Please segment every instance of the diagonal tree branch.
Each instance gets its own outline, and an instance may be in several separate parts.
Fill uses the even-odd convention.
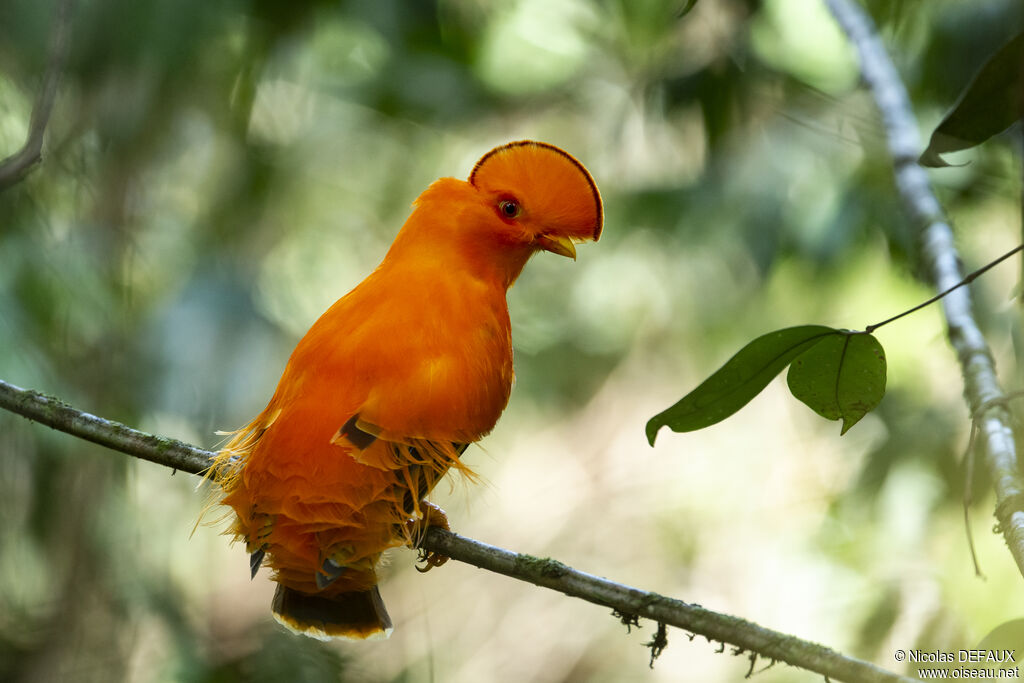
[[[916,163],[921,147],[917,127],[906,90],[869,16],[852,0],[825,0],[828,7],[857,50],[863,76],[881,113],[894,166],[896,185],[908,215],[920,232],[921,251],[935,288],[941,292],[963,279],[952,230],[932,189],[926,171]],[[997,498],[995,513],[1002,533],[1020,571],[1024,575],[1024,481],[1006,404],[1006,396],[999,384],[990,350],[974,318],[968,288],[960,288],[942,299],[950,341],[957,353],[961,365],[965,397],[977,426],[977,440],[984,446],[985,462],[993,481]]]
[[[70,20],[75,0],[58,0],[56,8],[49,49],[49,56],[45,75],[32,110],[26,142],[18,151],[0,162],[0,192],[21,181],[42,158],[42,148],[44,133],[50,117],[55,100],[60,79],[66,61],[70,39]]]
[[[200,475],[205,474],[214,453],[177,440],[149,434],[103,418],[77,410],[61,400],[35,391],[23,389],[0,380],[0,407],[55,429],[127,454],[177,470]]]
[[[743,619],[715,612],[696,605],[621,584],[576,570],[558,561],[509,551],[433,527],[426,532],[420,547],[478,567],[613,609],[625,619],[643,617],[734,647],[731,652],[749,659],[751,671],[758,659],[773,663],[778,661],[819,673],[831,680],[869,683],[908,682],[914,680],[885,670],[868,662],[849,657],[823,646],[763,627]],[[183,442],[149,434],[78,410],[59,399],[21,388],[0,380],[0,408],[73,435],[157,464],[198,475],[205,474],[214,453]]]

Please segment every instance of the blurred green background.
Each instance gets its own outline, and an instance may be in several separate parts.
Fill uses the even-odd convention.
[[[889,358],[889,391],[881,406],[846,435],[790,398],[779,381],[731,420],[696,434],[661,433],[655,449],[646,445],[643,423],[696,385],[749,339],[769,330],[804,323],[863,328],[931,295],[916,279],[915,237],[899,209],[878,118],[844,39],[817,0],[702,0],[685,16],[683,0],[334,1],[80,0],[74,14],[70,56],[39,169],[0,196],[0,378],[57,395],[90,412],[208,447],[263,408],[296,341],[317,316],[376,266],[419,192],[438,176],[466,177],[477,157],[505,141],[532,137],[565,147],[589,167],[603,192],[608,218],[601,243],[582,247],[576,264],[542,253],[510,293],[518,378],[510,406],[494,433],[465,456],[488,485],[441,484],[436,496],[462,534],[747,618],[895,669],[894,649],[969,649],[1002,622],[1022,617],[1021,578],[993,527],[991,486],[976,473],[971,522],[986,580],[974,577],[962,521],[963,451],[969,429],[960,376],[935,307],[878,331]],[[674,630],[653,671],[647,667],[652,624],[629,633],[604,609],[455,563],[419,576],[411,550],[394,551],[381,588],[397,627],[389,642],[325,644],[292,636],[271,622],[266,572],[250,582],[246,554],[209,526],[192,529],[207,493],[191,478],[108,451],[5,413],[0,414],[0,679],[12,681],[724,681],[741,679],[749,662]],[[1022,24],[1024,6],[1013,0],[868,2],[902,72],[927,135],[980,64]],[[933,172],[968,268],[978,267],[1019,241],[1019,163],[1011,135],[953,157],[970,165]],[[0,157],[20,147],[46,59],[54,1],[0,0]],[[1008,389],[1021,386],[1011,341],[1019,324],[1016,267],[1006,264],[971,287]],[[758,681],[813,681],[821,677],[776,665]]]

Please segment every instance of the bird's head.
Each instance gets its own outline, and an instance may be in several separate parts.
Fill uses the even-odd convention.
[[[475,165],[467,181],[445,178],[435,181],[414,203],[415,209],[396,238],[384,261],[389,267],[442,269],[450,275],[465,273],[479,279],[497,281],[507,288],[514,282],[532,254],[544,250],[575,259],[575,243],[599,239],[604,221],[600,194],[592,178],[582,164],[569,154],[551,144],[529,141],[519,141],[500,146],[485,154]]]
[[[496,236],[511,246],[525,247],[532,251],[543,250],[576,259],[575,243],[599,239],[603,224],[602,201],[595,182],[582,164],[568,153],[553,145],[532,141],[517,141],[495,148],[486,154],[477,162],[468,179],[486,210],[493,212],[493,220],[488,221]]]

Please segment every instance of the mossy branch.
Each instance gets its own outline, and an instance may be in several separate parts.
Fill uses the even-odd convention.
[[[819,673],[831,680],[858,682],[907,682],[913,680],[890,672],[868,662],[849,657],[823,646],[763,627],[743,619],[711,611],[700,606],[635,588],[576,570],[556,560],[538,558],[493,546],[436,528],[429,528],[419,546],[468,564],[610,608],[626,623],[634,624],[639,616],[664,625],[671,625],[714,642],[731,645],[731,654],[747,656],[752,665],[759,658],[766,663],[782,662]],[[15,386],[0,380],[0,408],[67,433],[172,469],[199,475],[205,474],[214,453],[183,442],[142,432],[122,424],[80,411],[59,399]]]
[[[922,146],[906,90],[869,16],[853,0],[825,0],[828,7],[855,47],[859,56],[862,74],[881,114],[894,167],[896,185],[908,216],[919,231],[920,251],[936,291],[953,288],[963,277],[959,255],[954,245],[953,232],[935,195],[926,172],[917,162]],[[974,317],[968,288],[959,288],[942,298],[943,311],[948,324],[948,336],[960,362],[966,400],[977,429],[976,442],[983,447],[985,464],[994,483],[996,498],[995,514],[1001,531],[1020,572],[1024,575],[1024,479],[1006,404],[1007,398],[999,383],[990,349]]]
[[[0,407],[58,430],[144,460],[193,474],[204,474],[214,453],[180,441],[150,434],[130,428],[123,424],[77,410],[62,400],[35,391],[23,389],[0,380]]]

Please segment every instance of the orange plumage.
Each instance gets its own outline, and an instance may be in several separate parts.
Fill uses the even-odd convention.
[[[511,331],[505,295],[531,255],[541,249],[575,258],[574,242],[599,239],[603,221],[600,194],[586,169],[566,152],[545,143],[522,141],[495,148],[478,161],[467,182],[443,177],[425,190],[378,268],[324,313],[298,344],[266,409],[233,437],[217,457],[213,473],[236,517],[231,532],[248,546],[253,576],[261,563],[272,567],[278,586],[273,607],[276,619],[291,629],[317,638],[386,636],[392,627],[376,586],[375,569],[385,549],[414,542],[414,534],[429,524],[446,524],[443,513],[423,499],[450,467],[468,471],[459,459],[462,450],[491,431],[508,401],[513,379]],[[446,558],[429,557],[429,564],[438,565]]]

